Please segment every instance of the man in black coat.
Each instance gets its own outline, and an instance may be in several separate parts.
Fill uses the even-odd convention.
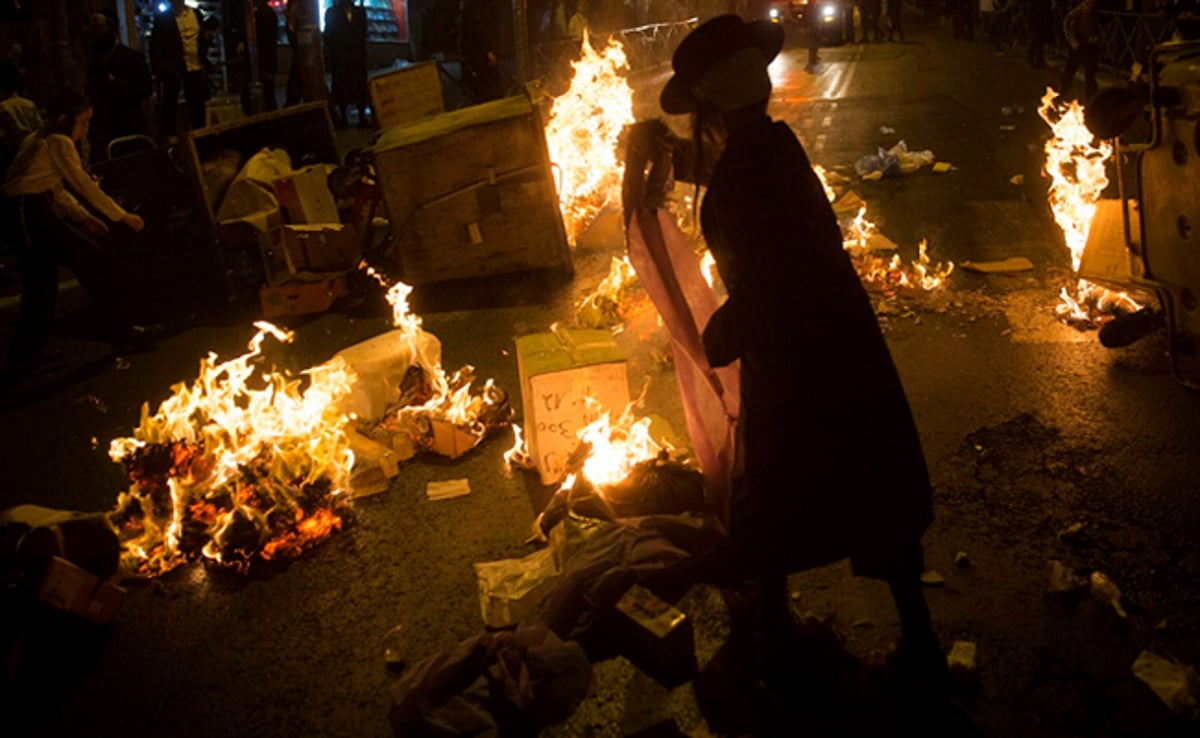
[[[119,24],[115,16],[108,12],[94,13],[89,22],[89,29],[94,37],[93,48],[85,91],[95,110],[90,136],[93,159],[105,158],[107,144],[113,139],[147,132],[144,103],[153,92],[150,71],[143,55],[120,42]]]
[[[150,53],[152,65],[160,86],[160,102],[162,110],[163,137],[177,135],[177,110],[179,93],[182,89],[186,103],[189,125],[192,130],[205,126],[206,106],[210,91],[207,55],[209,40],[204,18],[198,10],[188,7],[183,0],[171,0],[170,7],[155,17],[150,42]]]
[[[792,626],[786,594],[786,575],[849,558],[855,573],[888,582],[903,629],[896,664],[908,681],[943,687],[947,668],[922,591],[922,536],[932,519],[931,489],[921,445],[905,393],[867,295],[844,247],[840,227],[803,147],[790,128],[765,114],[771,87],[766,65],[782,48],[783,32],[778,25],[725,15],[698,26],[679,46],[673,58],[674,75],[663,90],[660,103],[667,114],[692,114],[694,141],[674,143],[676,178],[708,185],[701,209],[701,228],[729,295],[703,329],[703,343],[710,365],[720,368],[740,359],[741,400],[729,528],[731,547],[731,640],[754,643],[765,671]],[[887,439],[883,444],[863,444],[866,437]],[[693,161],[680,154],[700,152]]]
[[[277,107],[275,78],[277,74],[277,55],[279,20],[275,10],[267,0],[255,0],[254,18],[255,26],[258,72],[263,94],[263,111],[274,111]]]
[[[331,75],[331,101],[336,120],[345,124],[347,106],[357,106],[360,127],[370,123],[367,110],[369,101],[367,47],[367,20],[365,10],[353,4],[353,0],[338,0],[335,4],[326,11],[324,37],[326,52]]]

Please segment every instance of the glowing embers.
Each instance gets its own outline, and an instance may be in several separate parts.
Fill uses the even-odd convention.
[[[1052,130],[1053,135],[1045,145],[1046,158],[1043,171],[1051,180],[1048,198],[1056,222],[1062,230],[1067,247],[1071,255],[1073,271],[1078,272],[1101,194],[1109,184],[1105,166],[1114,152],[1108,141],[1097,141],[1086,127],[1083,107],[1076,101],[1056,102],[1058,95],[1048,87],[1037,112]],[[1134,312],[1142,306],[1124,292],[1113,292],[1082,279],[1076,279],[1075,284],[1062,287],[1056,312],[1063,321],[1086,327],[1096,325],[1116,310]]]
[[[617,139],[625,126],[633,123],[633,93],[625,76],[628,69],[625,52],[620,43],[614,39],[598,52],[592,47],[589,36],[584,33],[580,58],[572,64],[574,74],[569,90],[554,98],[545,131],[550,158],[557,169],[560,206],[568,239],[573,244],[606,204],[619,202],[624,167]]]
[[[223,363],[212,353],[201,360],[199,374],[190,385],[180,382],[152,416],[143,404],[141,421],[131,437],[114,439],[109,449],[112,460],[123,463],[132,485],[119,496],[117,508],[109,517],[123,544],[123,564],[128,572],[155,576],[196,558],[242,567],[254,559],[295,555],[325,539],[343,524],[337,510],[348,487],[353,458],[344,428],[348,418],[338,407],[354,382],[354,374],[339,358],[309,369],[301,379],[257,367],[267,336],[289,343],[294,334],[260,321],[247,353]]]

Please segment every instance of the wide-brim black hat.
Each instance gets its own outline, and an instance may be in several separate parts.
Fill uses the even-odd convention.
[[[697,109],[698,102],[693,93],[693,87],[709,68],[727,55],[745,48],[758,48],[768,63],[781,51],[784,41],[784,31],[780,25],[766,21],[743,22],[737,15],[728,14],[715,17],[695,28],[677,47],[672,60],[674,74],[661,92],[660,103],[664,112],[670,114],[690,113]]]

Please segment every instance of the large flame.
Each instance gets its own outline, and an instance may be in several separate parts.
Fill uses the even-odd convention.
[[[302,381],[277,372],[259,372],[256,366],[267,336],[289,343],[294,335],[266,322],[258,322],[247,353],[219,364],[214,353],[201,360],[197,379],[171,387],[173,393],[152,416],[144,403],[140,423],[131,436],[113,440],[109,457],[125,464],[132,486],[121,494],[110,519],[122,541],[126,570],[149,575],[161,574],[186,561],[200,558],[243,566],[256,556],[264,558],[296,553],[324,539],[342,524],[335,510],[348,488],[353,457],[344,428],[348,418],[337,409],[339,400],[350,391],[355,375],[340,358],[307,370],[308,387],[301,391]]]
[[[625,76],[628,66],[623,46],[614,38],[599,53],[592,47],[589,35],[584,32],[580,59],[572,63],[574,74],[570,89],[554,99],[546,128],[546,138],[551,160],[559,170],[559,198],[566,231],[572,244],[608,202],[619,202],[621,184],[624,168],[618,145],[618,138],[625,127],[634,122],[632,90]]]
[[[438,435],[433,424],[445,422],[467,435],[472,446],[482,440],[491,427],[507,422],[510,409],[507,396],[490,378],[477,388],[474,384],[474,367],[466,365],[448,376],[438,358],[426,352],[427,343],[421,340],[422,319],[410,310],[408,299],[414,288],[400,281],[388,288],[386,298],[393,310],[393,325],[400,330],[401,339],[411,350],[414,361],[409,373],[412,385],[402,388],[401,405],[391,409],[380,424],[381,428],[406,435],[420,447],[454,456],[466,449],[449,450],[438,447]],[[366,266],[366,272],[387,288],[387,281],[374,269]]]
[[[601,493],[605,487],[617,484],[626,478],[637,464],[655,458],[665,449],[669,450],[669,445],[663,440],[653,438],[650,431],[651,419],[647,417],[638,418],[634,410],[640,401],[630,404],[620,416],[614,419],[609,411],[601,412],[599,418],[579,431],[577,435],[588,451],[581,468],[582,475]]]
[[[1045,145],[1046,159],[1043,170],[1051,179],[1049,202],[1071,256],[1073,271],[1078,272],[1096,209],[1096,203],[1109,183],[1105,167],[1114,152],[1110,142],[1096,140],[1086,126],[1083,106],[1076,100],[1055,104],[1058,94],[1048,87],[1038,110],[1040,116],[1052,128],[1053,136]],[[1065,321],[1092,325],[1103,313],[1118,307],[1132,311],[1138,310],[1141,306],[1124,292],[1112,292],[1082,279],[1077,279],[1073,293],[1063,286],[1056,312]]]

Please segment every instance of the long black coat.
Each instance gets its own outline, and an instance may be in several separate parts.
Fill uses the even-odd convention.
[[[326,11],[324,37],[331,77],[331,101],[338,105],[356,105],[369,103],[367,48],[367,18],[364,8],[352,5],[349,18],[342,7],[335,5]]]
[[[850,557],[859,573],[882,577],[890,559],[912,551],[932,519],[931,492],[921,447],[905,394],[867,296],[843,246],[839,226],[804,150],[790,128],[765,116],[732,134],[715,167],[701,213],[703,231],[730,296],[704,328],[705,350],[714,366],[741,359],[742,412],[738,430],[738,469],[731,515],[731,528],[737,568],[746,573],[799,570]]]

